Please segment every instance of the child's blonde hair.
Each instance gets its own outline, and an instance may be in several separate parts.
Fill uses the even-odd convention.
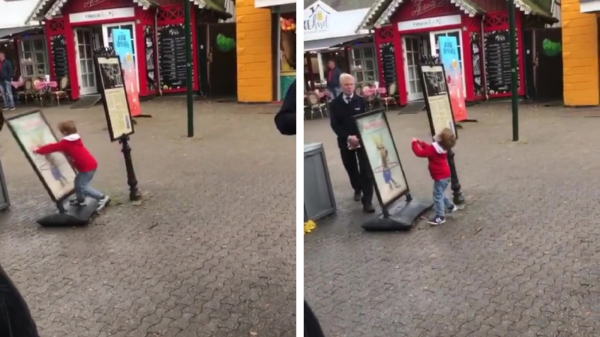
[[[436,138],[438,143],[443,149],[447,151],[454,147],[456,143],[456,138],[454,134],[449,128],[444,128],[441,132]]]
[[[59,123],[58,127],[60,132],[64,135],[69,135],[77,133],[77,129],[74,121],[72,120],[69,120]]]

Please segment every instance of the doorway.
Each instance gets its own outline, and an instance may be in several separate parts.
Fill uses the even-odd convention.
[[[92,30],[84,28],[75,28],[75,40],[77,48],[76,50],[77,70],[79,82],[80,95],[88,95],[97,93],[95,69],[93,55],[93,47]]]
[[[403,39],[404,62],[406,85],[408,96],[408,101],[413,101],[423,99],[423,93],[422,88],[419,68],[421,52],[420,41],[420,36],[404,36]]]
[[[131,41],[133,48],[133,58],[136,76],[136,82],[139,89],[139,76],[137,64],[137,51],[135,31],[133,22],[127,22],[125,23],[109,24],[105,24],[102,26],[103,40],[105,47],[114,47],[113,40],[112,31],[115,29],[121,29],[130,31]]]
[[[210,97],[229,98],[237,98],[237,54],[235,46],[237,44],[236,37],[236,23],[211,23],[206,25],[206,49],[208,65],[207,69]]]

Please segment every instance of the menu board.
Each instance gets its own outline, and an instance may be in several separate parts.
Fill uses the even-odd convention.
[[[482,75],[482,56],[480,36],[480,32],[470,32],[470,42],[472,57],[473,80],[475,92],[475,96],[483,96],[484,92],[483,90]]]
[[[156,79],[155,62],[154,45],[154,27],[149,25],[144,27],[145,51],[146,58],[147,80],[147,90],[152,91],[156,90],[157,86]]]
[[[63,35],[58,35],[56,36],[52,36],[50,41],[51,45],[50,51],[52,55],[53,63],[56,77],[57,81],[66,76],[68,76],[68,69],[67,52],[65,36]]]
[[[383,69],[383,79],[387,87],[393,83],[397,84],[397,80],[396,65],[394,44],[391,42],[387,43],[383,43],[379,45],[380,51],[381,62]]]
[[[511,62],[510,39],[510,34],[508,30],[500,30],[502,31],[486,32],[484,36],[485,41],[486,75],[488,92],[492,95],[497,94],[511,93]],[[519,74],[517,67],[517,76]]]
[[[186,87],[187,76],[186,61],[186,44],[184,24],[175,24],[158,27],[158,40],[159,70],[161,81],[161,85],[164,90],[181,89]]]

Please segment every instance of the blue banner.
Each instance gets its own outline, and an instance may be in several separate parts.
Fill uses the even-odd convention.
[[[113,47],[115,51],[116,55],[118,55],[122,62],[123,62],[127,54],[133,55],[134,49],[132,44],[132,40],[131,31],[124,29],[113,29],[112,32]]]
[[[457,47],[458,42],[456,37],[448,36],[439,37],[439,46],[440,60],[445,70],[452,107],[456,123],[457,122],[467,119],[467,113],[465,101],[466,97],[466,94],[464,89],[462,67],[460,60],[461,58]]]

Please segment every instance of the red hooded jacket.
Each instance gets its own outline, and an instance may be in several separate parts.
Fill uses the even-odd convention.
[[[85,173],[96,170],[98,166],[97,161],[84,145],[79,134],[73,134],[65,137],[59,142],[46,145],[41,147],[34,152],[41,155],[49,154],[55,152],[62,152],[71,162],[75,169],[79,172]]]
[[[429,144],[420,140],[412,141],[412,149],[416,156],[429,159],[429,169],[431,176],[434,180],[441,180],[450,178],[451,173],[447,158],[447,151],[442,148],[438,143]]]

